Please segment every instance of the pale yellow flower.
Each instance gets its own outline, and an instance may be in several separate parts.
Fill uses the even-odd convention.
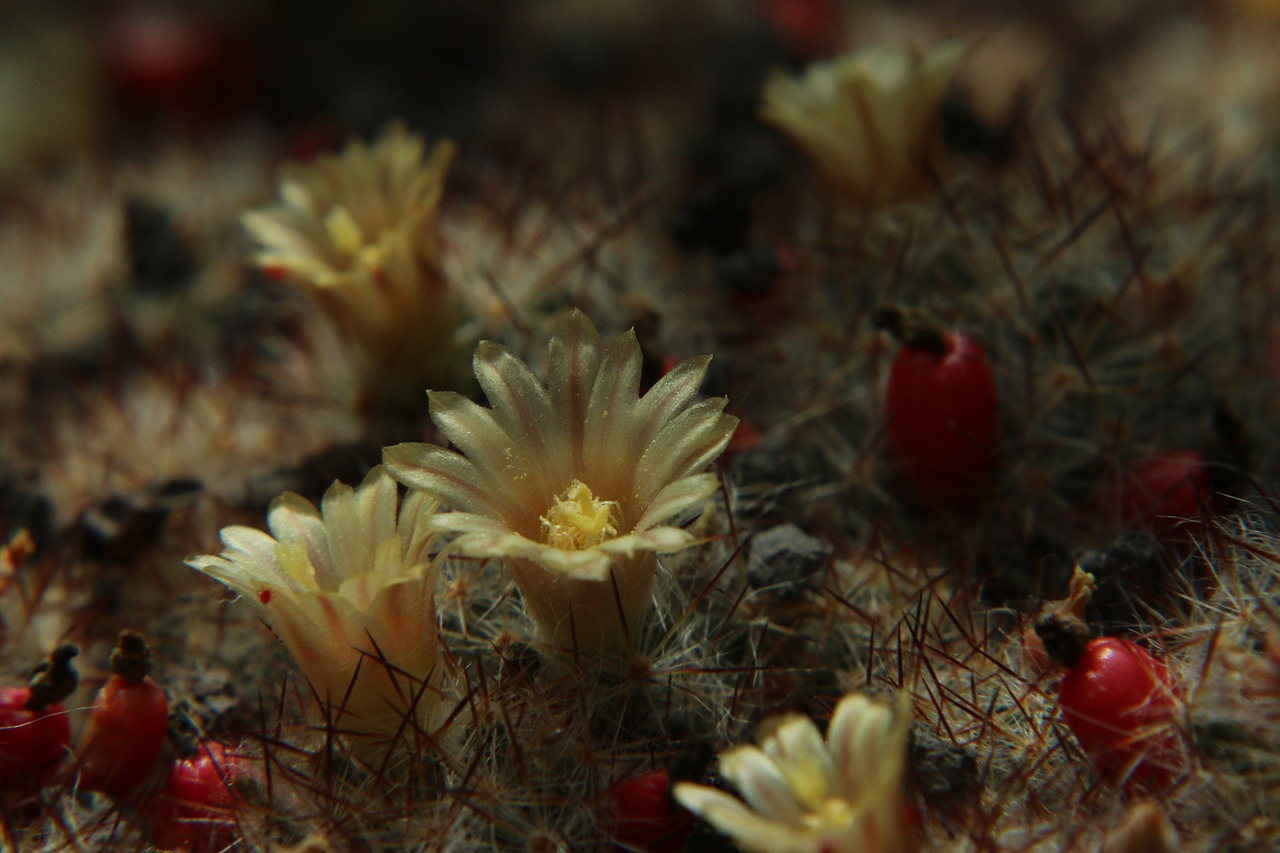
[[[438,142],[427,155],[423,138],[393,123],[372,146],[357,140],[336,155],[322,156],[309,165],[288,164],[283,170],[278,204],[243,215],[245,227],[262,246],[253,259],[269,275],[287,280],[310,293],[328,316],[366,357],[370,381],[384,381],[398,373],[435,378],[451,374],[458,351],[456,337],[461,318],[459,303],[442,273],[438,215],[445,177],[456,150],[451,141]],[[422,382],[412,392],[421,393]]]
[[[826,741],[810,719],[795,714],[776,719],[759,746],[737,746],[719,756],[720,773],[740,791],[745,802],[714,788],[682,782],[674,787],[675,799],[731,838],[740,849],[757,853],[906,853],[917,848],[912,829],[907,824],[901,792],[910,715],[905,705],[896,712],[887,705],[854,693],[840,701],[829,724]]]
[[[438,505],[423,494],[411,493],[400,505],[397,484],[380,467],[374,469],[357,489],[335,482],[326,493],[320,510],[299,495],[287,493],[273,502],[268,515],[269,534],[242,525],[225,528],[220,535],[226,547],[220,556],[201,555],[187,563],[237,591],[282,639],[321,699],[333,704],[335,729],[353,735],[350,742],[363,755],[378,755],[403,727],[411,740],[417,731],[431,734],[440,721],[442,675],[434,594],[439,572],[436,536],[426,524]]]
[[[585,315],[575,309],[560,320],[551,336],[548,383],[541,383],[526,364],[498,344],[482,342],[474,356],[475,373],[493,408],[485,408],[454,392],[430,393],[431,418],[459,452],[424,444],[402,444],[384,450],[384,464],[395,478],[444,502],[454,511],[437,516],[432,526],[458,534],[454,547],[469,556],[502,559],[520,587],[543,644],[586,651],[617,648],[641,618],[649,604],[657,553],[674,551],[692,542],[692,533],[665,522],[701,507],[718,486],[717,478],[704,470],[725,448],[738,420],[723,413],[726,399],[717,398],[690,405],[708,369],[709,356],[680,363],[640,398],[641,352],[633,331],[622,335],[604,351],[597,331]]]
[[[790,135],[838,188],[854,202],[874,207],[914,199],[931,192],[940,102],[965,51],[962,44],[949,43],[926,52],[912,46],[873,45],[832,60],[810,66],[801,77],[776,72],[765,85],[761,117]]]

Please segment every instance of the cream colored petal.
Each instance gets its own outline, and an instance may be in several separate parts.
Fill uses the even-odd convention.
[[[320,595],[282,595],[272,595],[265,605],[255,598],[252,603],[259,614],[288,647],[292,656],[322,698],[338,703],[347,687],[357,658],[348,639],[349,606]]]
[[[435,208],[438,204],[444,189],[445,177],[457,154],[457,145],[450,140],[440,140],[433,147],[425,165],[424,182],[428,185],[420,201],[421,205]]]
[[[219,535],[227,549],[223,555],[237,560],[237,552],[255,560],[273,561],[274,550],[277,544],[276,540],[267,534],[254,528],[239,525],[223,528]]]
[[[719,755],[720,772],[741,794],[747,803],[760,815],[770,820],[794,824],[801,820],[803,811],[791,790],[787,779],[774,762],[759,748],[747,745],[733,748]]]
[[[297,170],[287,165],[282,171],[282,178],[279,191],[280,199],[285,209],[291,213],[302,218],[313,219],[323,210],[316,203],[314,195],[308,187],[305,181],[290,178],[290,174],[296,174]],[[330,205],[326,204],[324,210]]]
[[[502,346],[485,341],[477,347],[473,361],[476,376],[491,405],[496,421],[534,466],[534,473],[548,494],[556,494],[571,483],[567,438],[555,430],[556,418],[552,411],[548,392],[525,364]]]
[[[369,529],[368,538],[373,543],[380,543],[396,535],[399,499],[398,484],[380,465],[370,469],[357,492],[359,499],[358,510],[365,519]]]
[[[300,593],[314,588],[314,579],[310,577],[300,579],[290,576],[277,560],[280,543],[260,532],[247,528],[228,528],[223,531],[225,541],[243,541],[250,532],[262,537],[253,547],[252,553],[231,546],[219,556],[205,555],[189,558],[187,564],[221,582],[247,598],[255,598],[265,586]],[[259,548],[270,548],[266,552]]]
[[[580,476],[582,469],[582,453],[588,408],[601,363],[601,344],[598,332],[585,314],[575,308],[557,322],[549,346],[548,386],[552,408],[575,456],[573,462],[575,474]]]
[[[657,381],[640,400],[635,409],[633,432],[628,447],[632,453],[639,455],[665,425],[693,400],[702,384],[711,360],[711,356],[702,356],[680,362]]]
[[[262,570],[260,561],[252,561],[247,558],[235,561],[212,555],[192,556],[185,561],[187,565],[209,576],[242,595],[255,595],[262,585],[272,583],[277,580],[275,573]]]
[[[272,595],[265,603],[255,598],[255,609],[281,638],[320,697],[345,708],[338,728],[392,734],[400,726],[408,707],[424,682],[438,683],[438,630],[431,596],[432,576],[420,571],[375,591],[366,610],[343,595],[326,593],[292,596],[285,594]],[[438,692],[429,689],[417,707],[419,720],[425,724],[438,716]]]
[[[595,548],[608,554],[631,556],[638,552],[651,551],[666,553],[677,551],[689,545],[694,539],[693,534],[679,528],[666,526],[657,526],[644,531],[626,535],[602,542]]]
[[[436,533],[427,526],[428,519],[438,512],[439,506],[437,501],[424,493],[410,489],[403,499],[400,509],[397,526],[397,533],[403,547],[402,562],[406,567],[431,562],[431,552],[438,540]]]
[[[908,721],[904,720],[895,728],[893,712],[888,706],[859,694],[853,694],[841,700],[832,718],[827,734],[828,748],[838,772],[845,797],[856,806],[860,800],[886,788],[895,788],[900,783]]]
[[[817,853],[818,848],[809,834],[798,828],[765,819],[747,807],[739,800],[721,791],[709,787],[687,783],[677,783],[673,789],[673,796],[680,804],[705,820],[723,834],[728,835],[741,850],[757,853]]]
[[[497,422],[492,411],[455,392],[433,392],[429,394],[431,418],[440,430],[471,462],[492,503],[499,508],[504,517],[513,518],[533,506],[549,503],[551,496],[539,493],[534,461],[523,452],[525,448],[513,440]]]
[[[642,502],[648,502],[667,484],[700,471],[724,451],[738,423],[737,418],[723,414],[725,398],[711,398],[681,413],[669,422],[654,438],[641,456],[635,488],[635,498]]]
[[[283,254],[307,254],[313,251],[313,240],[295,224],[284,220],[274,212],[264,211],[253,211],[242,214],[241,221],[245,228],[256,241]]]
[[[635,458],[632,454],[633,435],[637,425],[636,412],[642,364],[642,356],[634,331],[628,331],[612,343],[598,371],[585,416],[581,457],[592,488],[607,499],[616,500],[629,494],[635,470]]]
[[[794,716],[781,723],[763,743],[762,748],[787,779],[791,791],[805,809],[817,812],[836,789],[836,776],[832,761],[820,732],[808,717]]]
[[[367,564],[376,546],[369,534],[368,521],[363,517],[355,488],[336,481],[326,490],[321,506],[329,547],[329,557],[338,583],[347,576],[367,570]],[[320,588],[331,591],[337,588],[332,582],[320,583]]]
[[[403,443],[383,449],[384,468],[398,481],[411,488],[420,490],[456,510],[499,516],[500,508],[482,485],[473,465],[459,454],[426,443]]]
[[[635,525],[635,530],[639,532],[677,517],[691,509],[703,507],[706,502],[719,488],[719,480],[715,474],[703,473],[679,479],[663,487],[653,499],[644,514]]]
[[[475,532],[508,533],[511,532],[502,521],[491,516],[482,514],[461,512],[439,512],[426,521],[426,526],[431,530],[443,533],[466,533]]]
[[[323,588],[335,588],[340,579],[332,561],[328,541],[328,532],[320,511],[309,500],[289,491],[274,499],[268,511],[268,526],[275,538],[282,542],[295,540],[303,543],[311,565],[317,571],[316,583]]]

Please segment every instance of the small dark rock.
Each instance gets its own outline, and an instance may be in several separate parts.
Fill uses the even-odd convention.
[[[927,801],[950,800],[977,793],[980,789],[977,759],[972,750],[946,742],[927,730],[917,726],[912,729],[909,747],[909,761],[917,788]]]
[[[128,201],[125,208],[126,228],[126,241],[135,284],[141,291],[162,292],[180,289],[189,284],[196,269],[194,258],[182,237],[175,231],[169,212],[148,202],[136,199]]]
[[[168,510],[153,505],[149,500],[136,501],[122,496],[113,496],[97,503],[84,511],[78,520],[83,552],[86,557],[111,562],[126,562],[136,557],[137,552],[155,544],[168,516]]]
[[[1082,570],[1093,575],[1098,583],[1090,604],[1103,623],[1129,624],[1140,611],[1142,605],[1167,594],[1170,588],[1169,579],[1174,567],[1169,564],[1157,538],[1149,531],[1129,531],[1121,534],[1106,549],[1085,551],[1077,555],[1076,562]]]
[[[767,529],[755,535],[748,545],[747,576],[750,583],[757,588],[792,584],[803,581],[823,568],[833,553],[833,548],[830,543],[806,533],[794,524],[786,523]]]

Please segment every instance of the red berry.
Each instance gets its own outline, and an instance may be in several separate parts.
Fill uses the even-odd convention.
[[[242,113],[253,99],[258,83],[258,62],[252,50],[232,34],[194,16],[154,4],[125,8],[108,18],[103,36],[106,70],[120,105],[127,113],[166,119],[182,128],[198,132],[213,129]]]
[[[235,820],[230,811],[237,800],[232,785],[244,769],[243,760],[216,742],[203,742],[197,755],[175,761],[170,767],[166,788],[154,801],[151,813],[152,841],[157,848],[167,850],[206,851],[221,850],[229,847],[236,841]]]
[[[64,709],[59,703],[37,710],[28,709],[30,691],[28,687],[0,686],[0,786],[9,787],[42,782],[69,752],[71,737],[70,725]]]
[[[677,853],[685,849],[685,843],[694,823],[694,815],[671,802],[669,771],[661,768],[615,784],[609,789],[603,823],[609,837],[619,849],[651,851],[649,853]]]
[[[810,58],[832,55],[839,49],[843,34],[843,21],[839,5],[831,0],[761,0],[761,11],[765,20],[785,41],[787,45],[800,56]]]
[[[1130,780],[1144,786],[1165,787],[1183,770],[1184,760],[1180,733],[1176,725],[1177,703],[1166,666],[1141,647],[1123,638],[1105,637],[1088,641],[1080,658],[1061,680],[1059,702],[1065,720],[1088,756],[1105,776],[1119,780]]]
[[[150,652],[142,636],[125,630],[111,659],[113,674],[99,692],[77,750],[81,761],[80,787],[105,793],[118,798],[127,797],[137,790],[153,771],[159,761],[168,732],[168,701],[163,689],[146,674],[150,669]]]
[[[921,502],[958,510],[969,505],[990,486],[998,432],[997,393],[990,361],[982,347],[973,339],[957,332],[945,332],[923,337],[919,345],[910,336],[891,364],[884,401],[888,448],[902,478]]]
[[[74,691],[78,678],[68,662],[79,652],[74,646],[62,646],[51,655],[50,662],[38,668],[27,686],[0,686],[0,788],[36,788],[50,780],[58,766],[70,752],[71,728],[65,709],[58,701]]]
[[[1167,538],[1195,525],[1209,511],[1211,500],[1211,486],[1202,455],[1194,451],[1175,451],[1155,455],[1137,462],[1126,471],[1120,484],[1118,501],[1120,516],[1126,525],[1147,527],[1159,536]]]

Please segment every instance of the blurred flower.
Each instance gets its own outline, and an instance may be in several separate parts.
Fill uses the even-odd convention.
[[[475,373],[493,408],[485,408],[454,392],[430,392],[430,411],[437,426],[461,453],[425,444],[402,444],[384,450],[385,467],[401,482],[432,495],[455,511],[437,516],[432,527],[459,534],[454,546],[469,556],[502,559],[520,587],[543,644],[586,651],[618,649],[643,615],[650,598],[657,553],[676,550],[692,542],[693,534],[664,522],[701,506],[717,487],[716,476],[702,471],[726,447],[738,420],[723,413],[724,397],[689,406],[706,373],[709,356],[681,362],[640,398],[641,352],[633,331],[622,335],[604,352],[597,331],[587,317],[575,309],[560,320],[551,336],[548,384],[544,386],[524,363],[498,344],[482,341],[474,357]]]
[[[777,72],[765,85],[761,117],[791,135],[842,192],[856,202],[869,206],[888,205],[926,195],[934,187],[930,177],[941,100],[963,55],[964,45],[949,42],[926,53],[913,46],[890,47],[877,44],[810,67],[800,78]]]
[[[741,792],[745,802],[714,788],[686,783],[677,784],[673,790],[676,800],[730,837],[740,849],[762,853],[885,853],[915,850],[917,845],[907,822],[901,790],[910,715],[905,703],[895,712],[886,705],[855,693],[841,700],[829,724],[826,742],[811,719],[795,715],[778,718],[759,746],[739,746],[720,755],[720,772]]]
[[[425,157],[424,139],[393,123],[372,146],[356,140],[339,154],[320,156],[312,165],[288,164],[283,170],[278,204],[242,216],[247,230],[262,246],[254,259],[268,276],[287,280],[311,294],[323,311],[365,359],[368,381],[383,391],[418,394],[432,380],[450,381],[464,349],[456,339],[461,317],[459,302],[448,286],[441,268],[438,212],[445,176],[456,149],[450,141],[438,142]]]
[[[197,556],[187,563],[240,593],[284,642],[322,700],[333,704],[336,730],[353,735],[352,746],[365,755],[378,755],[400,731],[407,715],[413,714],[404,737],[412,739],[415,730],[430,734],[441,721],[439,647],[434,596],[440,561],[431,554],[438,538],[425,524],[438,505],[423,494],[411,493],[399,507],[397,484],[380,467],[374,469],[357,489],[335,482],[325,494],[321,510],[300,496],[289,492],[274,501],[267,516],[271,535],[242,525],[224,528],[220,536],[227,547],[220,556]]]

